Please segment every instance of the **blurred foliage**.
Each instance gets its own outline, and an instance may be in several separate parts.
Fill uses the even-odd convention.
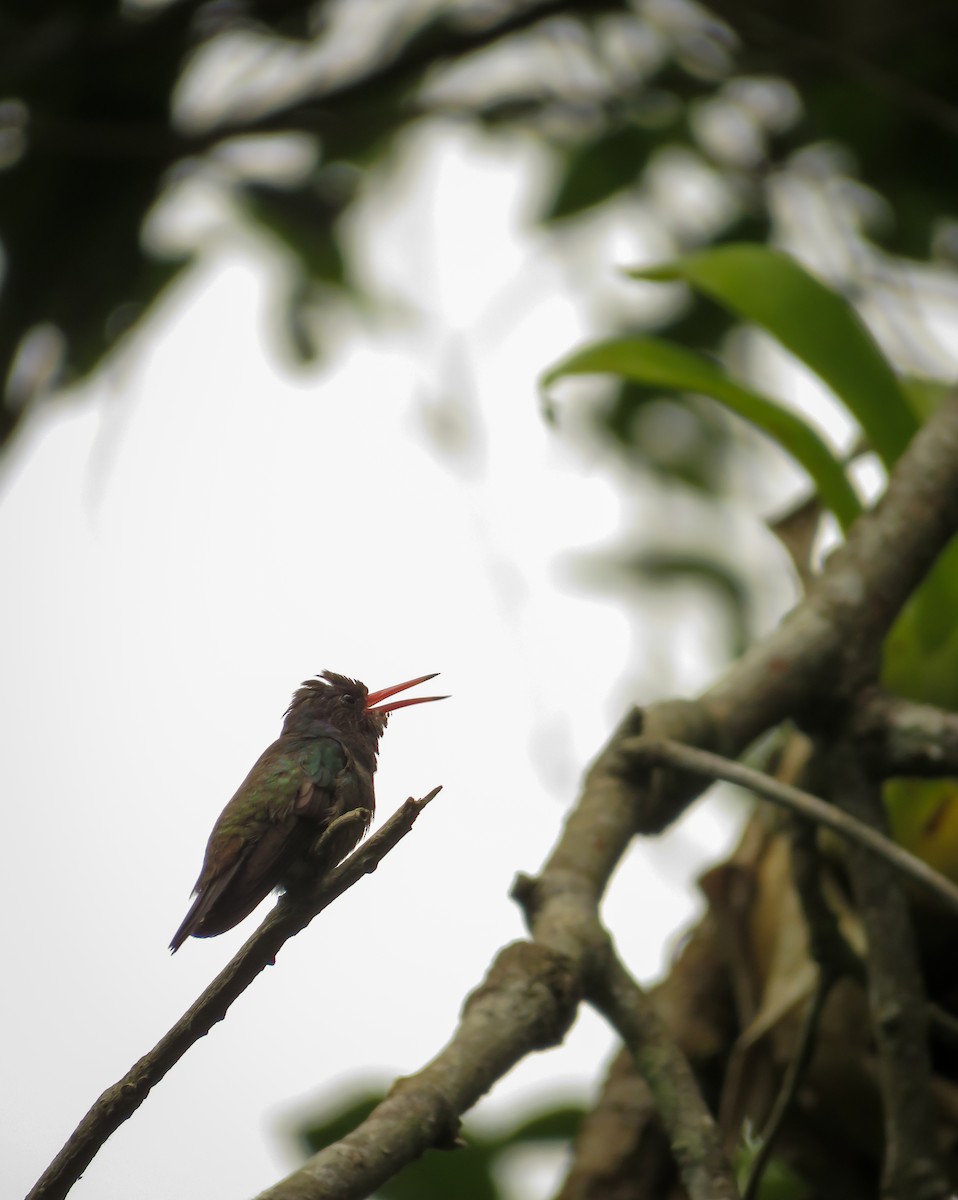
[[[288,250],[299,274],[288,295],[288,348],[305,360],[321,350],[314,316],[328,295],[354,287],[340,237],[340,218],[369,185],[371,167],[386,158],[410,124],[444,117],[532,135],[550,147],[557,167],[541,215],[543,224],[560,242],[569,223],[627,197],[653,207],[676,253],[729,238],[765,241],[774,225],[770,180],[806,165],[809,146],[842,144],[846,157],[837,173],[875,190],[877,219],[865,232],[895,254],[948,253],[948,218],[955,211],[951,150],[958,125],[957,82],[948,50],[958,22],[955,9],[926,0],[902,8],[888,0],[869,6],[867,21],[849,0],[826,6],[715,4],[710,12],[680,0],[633,6],[624,0],[527,0],[513,4],[395,0],[374,6],[288,0],[169,0],[166,4],[11,0],[0,13],[0,371],[7,380],[0,424],[2,445],[30,405],[54,384],[84,376],[141,319],[189,256],[164,257],[140,237],[146,215],[184,175],[203,173]],[[294,135],[312,152],[312,165],[278,180],[252,166],[224,168],[223,151],[235,143]],[[721,191],[714,211],[690,215],[653,192],[656,174],[676,149]],[[687,344],[714,349],[729,324],[709,306],[685,303],[664,321]],[[609,413],[609,431],[621,441],[628,424],[621,419],[633,389]],[[222,73],[223,56],[230,47],[245,69]],[[710,472],[700,464],[689,472],[702,487]]]
[[[803,466],[817,485],[822,501],[835,513],[843,527],[848,527],[860,511],[860,504],[842,463],[810,425],[785,406],[740,383],[700,354],[665,339],[637,336],[605,340],[586,347],[561,362],[544,376],[545,387],[559,379],[578,374],[611,373],[637,382],[710,396],[778,442]]]
[[[939,381],[906,379],[854,313],[861,280],[849,263],[880,251],[948,265],[956,250],[953,156],[958,135],[958,74],[953,69],[958,7],[930,0],[794,5],[788,0],[714,0],[707,10],[684,0],[537,0],[383,1],[375,6],[318,0],[178,0],[119,4],[112,0],[7,0],[0,11],[0,446],[7,443],[26,412],[55,385],[84,377],[143,318],[190,257],[162,251],[142,233],[149,214],[182,180],[199,176],[284,249],[294,268],[285,318],[290,352],[307,361],[322,349],[315,316],[329,296],[356,292],[341,225],[412,125],[443,119],[534,138],[550,149],[555,175],[540,212],[542,230],[560,249],[570,230],[624,203],[653,215],[671,264],[641,278],[672,281],[676,303],[639,320],[635,310],[604,316],[601,340],[567,358],[549,377],[600,371],[615,381],[608,400],[595,406],[595,424],[629,463],[718,494],[734,429],[720,406],[762,431],[803,467],[820,498],[846,526],[858,508],[854,475],[804,418],[730,367],[727,335],[743,322],[760,327],[824,382],[887,465],[941,392]],[[958,646],[948,627],[958,599],[958,551],[952,552],[910,604],[888,643],[886,681],[918,699],[958,703]],[[469,1133],[462,1151],[431,1151],[389,1184],[382,1197],[498,1197],[495,1165],[508,1150],[571,1136],[578,1114],[562,1110],[491,1140]],[[783,241],[782,186],[790,180],[816,197],[830,210],[840,209],[851,253],[834,255],[828,285],[761,243]],[[648,579],[704,578],[729,607],[739,643],[746,637],[747,595],[733,564],[672,548],[621,555],[622,569]],[[367,1097],[303,1134],[310,1151],[354,1128],[379,1098]],[[294,136],[303,152],[301,169],[276,174],[249,152]],[[675,156],[698,181],[698,201],[688,206],[668,183]],[[654,423],[682,434],[665,454]],[[244,69],[222,72],[230,48]]]
[[[455,1148],[428,1151],[381,1187],[376,1194],[381,1200],[418,1200],[431,1197],[461,1200],[504,1200],[499,1174],[504,1158],[517,1150],[533,1150],[544,1145],[569,1145],[576,1132],[584,1111],[574,1107],[563,1107],[522,1121],[498,1136],[481,1136],[467,1124],[463,1128],[460,1145]],[[341,1139],[358,1127],[384,1098],[383,1092],[372,1092],[345,1103],[325,1120],[312,1122],[298,1132],[297,1137],[305,1152],[312,1154]]]
[[[866,444],[887,467],[894,464],[920,424],[948,390],[943,381],[907,379],[897,372],[851,305],[788,256],[763,246],[727,245],[692,254],[651,270],[631,272],[637,279],[682,280],[777,341],[814,374],[860,428]],[[563,378],[585,374],[607,374],[636,383],[708,396],[771,439],[804,469],[813,485],[819,509],[831,511],[845,531],[861,510],[851,463],[834,455],[812,426],[781,397],[762,395],[738,381],[728,361],[712,361],[669,339],[640,336],[606,339],[581,347],[544,373],[542,383],[546,391]],[[913,700],[958,710],[958,542],[953,541],[906,605],[884,646],[883,682],[895,693]],[[958,879],[958,781],[893,780],[886,785],[885,798],[895,836],[902,844],[953,878]],[[688,570],[676,555],[675,574]],[[640,555],[635,571],[648,571]]]
[[[680,481],[707,494],[714,494],[721,490],[722,471],[731,449],[732,440],[728,426],[711,407],[701,404],[697,395],[682,392],[667,398],[660,394],[660,389],[629,380],[616,388],[598,416],[606,436],[610,435],[635,465]]]
[[[630,556],[617,558],[608,554],[584,557],[578,565],[577,575],[584,584],[621,595],[625,585],[638,586],[645,596],[658,586],[666,588],[685,582],[695,585],[699,594],[713,600],[720,615],[727,622],[729,650],[736,658],[745,652],[752,640],[753,632],[752,593],[743,580],[741,572],[720,559],[705,552],[695,553],[666,547],[641,550]]]
[[[727,308],[738,318],[758,326],[821,378],[865,431],[870,445],[888,467],[901,453],[920,424],[895,371],[852,306],[789,257],[760,246],[744,244],[727,246],[655,268],[631,272],[636,278],[665,281],[681,279]],[[781,440],[797,458],[807,453],[799,427],[772,429],[775,419],[770,413],[744,409],[738,403],[738,413]],[[826,478],[810,471],[820,489],[826,487]],[[779,404],[772,404],[782,420],[786,411]]]

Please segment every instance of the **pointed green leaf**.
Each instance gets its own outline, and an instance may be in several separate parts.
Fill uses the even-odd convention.
[[[822,501],[836,516],[843,529],[847,529],[861,511],[861,505],[842,465],[818,434],[797,415],[757,392],[733,381],[718,367],[702,356],[665,340],[652,337],[633,337],[607,340],[590,345],[561,361],[544,375],[541,386],[546,387],[562,377],[586,374],[613,374],[644,384],[676,390],[702,393],[715,399],[773,439],[805,469],[815,483]]]
[[[857,313],[846,300],[820,282],[789,255],[757,245],[740,244],[723,246],[654,268],[629,271],[630,276],[645,280],[682,280],[772,335],[830,387],[860,424],[876,453],[888,467],[898,458],[918,427],[918,420],[895,373]]]

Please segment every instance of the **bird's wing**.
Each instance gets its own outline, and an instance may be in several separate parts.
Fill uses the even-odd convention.
[[[215,911],[217,903],[226,891],[242,864],[240,854],[233,852],[229,866],[222,870],[201,889],[199,880],[194,891],[194,899],[184,919],[171,940],[169,947],[174,954],[190,935],[203,936],[206,931],[202,928],[207,918]],[[239,916],[221,929],[210,930],[209,933],[220,932],[231,927],[243,918]],[[258,904],[257,900],[244,916]]]
[[[330,802],[337,774],[347,765],[344,747],[331,736],[290,748],[277,741],[262,755],[219,818],[209,840],[204,864],[195,887],[196,898],[170,945],[175,950],[190,936],[213,936],[233,927],[247,916],[274,888],[302,836],[304,819],[310,822],[310,839],[327,824],[331,811]]]
[[[302,774],[300,785],[293,804],[293,812],[325,826],[332,815],[330,801],[334,793],[337,779],[347,765],[347,755],[341,743],[335,738],[326,736],[309,741],[297,759]]]

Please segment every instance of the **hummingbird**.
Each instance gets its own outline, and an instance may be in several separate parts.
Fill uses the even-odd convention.
[[[195,899],[169,946],[173,953],[190,937],[211,937],[227,931],[245,918],[276,887],[287,889],[330,870],[361,840],[368,828],[375,810],[374,782],[379,743],[390,713],[400,708],[447,698],[431,696],[390,700],[395,695],[435,677],[432,673],[372,693],[360,682],[329,670],[302,683],[286,711],[280,736],[262,754],[216,821],[209,839],[201,872],[193,890]]]

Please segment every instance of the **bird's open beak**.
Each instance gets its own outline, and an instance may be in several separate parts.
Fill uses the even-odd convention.
[[[444,699],[449,697],[445,696],[431,696],[402,699],[389,704],[381,704],[381,702],[403,691],[436,677],[437,673],[432,673],[371,693],[367,695],[366,712],[389,713],[402,707]]]

